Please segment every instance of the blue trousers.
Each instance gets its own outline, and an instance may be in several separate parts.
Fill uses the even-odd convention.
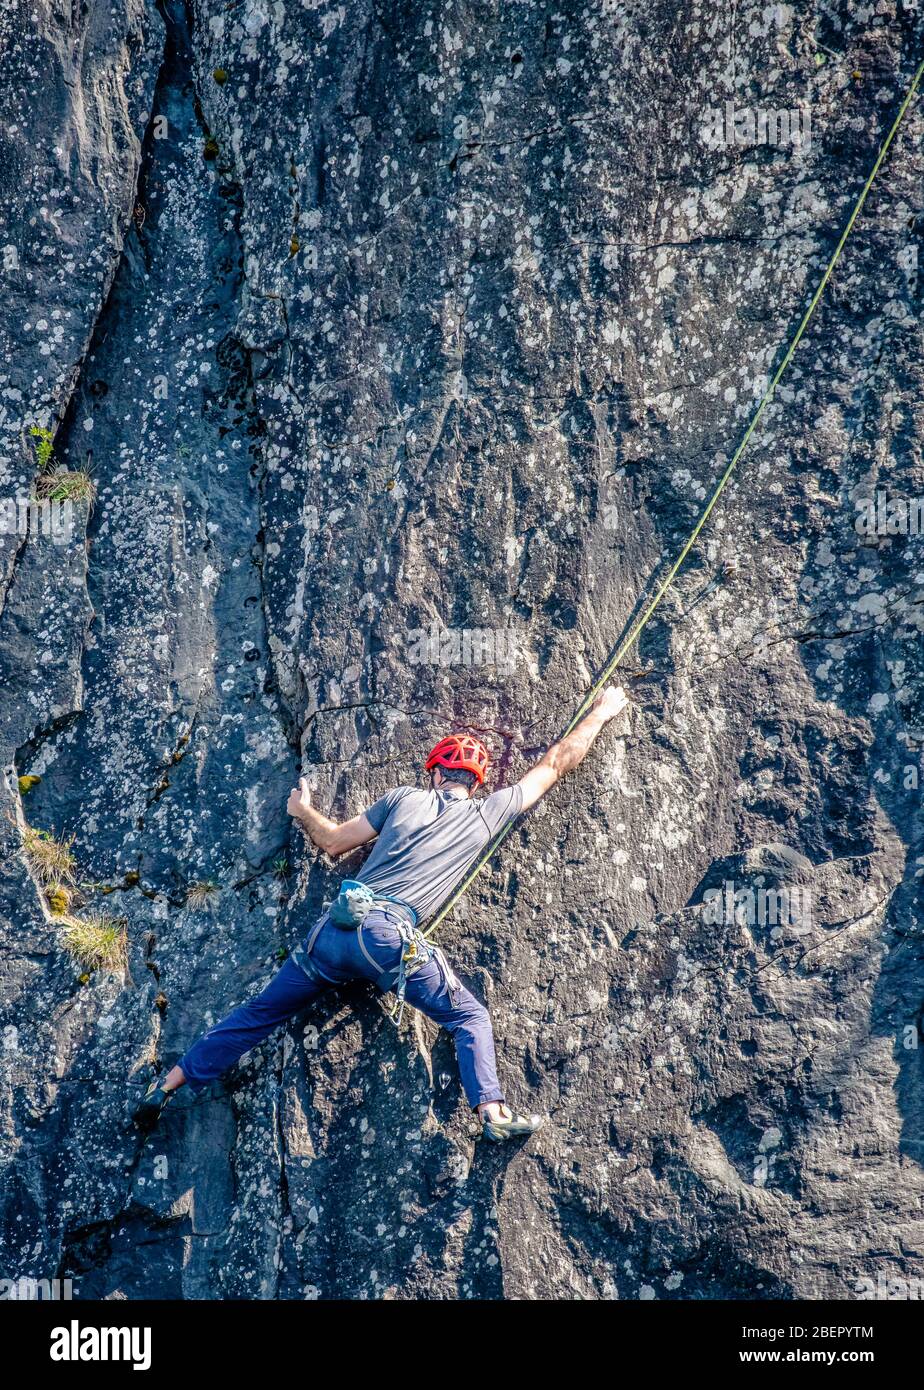
[[[401,917],[386,910],[375,910],[368,915],[360,931],[344,930],[326,920],[317,934],[305,970],[290,957],[262,992],[238,1008],[199,1038],[177,1063],[194,1092],[216,1078],[275,1029],[317,999],[329,987],[361,979],[381,984],[383,972],[396,972],[402,946],[395,924]],[[437,961],[432,960],[407,979],[406,1002],[448,1030],[454,1040],[463,1088],[470,1106],[504,1099],[497,1075],[492,1025],[485,1007],[464,987],[451,988]]]

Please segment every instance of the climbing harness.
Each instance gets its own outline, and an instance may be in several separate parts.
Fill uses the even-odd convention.
[[[385,1010],[387,1016],[397,1027],[402,1020],[408,979],[432,960],[436,961],[451,993],[462,987],[440,947],[426,939],[417,926],[417,914],[410,905],[393,896],[375,893],[368,885],[352,880],[344,880],[336,899],[314,925],[306,940],[292,952],[292,960],[308,975],[317,978],[316,972],[309,959],[320,931],[328,920],[343,930],[356,930],[359,949],[378,974],[378,986],[385,992],[395,992],[396,1002],[392,1010]],[[381,911],[387,914],[401,941],[401,950],[397,966],[383,971],[366,948],[363,938],[363,930],[366,919],[372,911]]]
[[[328,909],[327,916],[332,923],[341,929],[357,931],[359,945],[365,957],[379,973],[379,987],[386,991],[393,990],[397,1001],[393,1010],[386,1009],[386,1016],[398,1027],[403,1017],[407,984],[409,978],[431,960],[437,961],[450,991],[460,989],[460,983],[439,947],[427,941],[417,926],[417,914],[410,905],[390,895],[374,893],[368,885],[352,880],[344,880],[337,897]],[[397,970],[381,971],[365,947],[362,934],[364,922],[371,911],[388,911],[389,907],[396,907],[409,914],[410,920],[405,920],[400,913],[388,913],[401,941],[401,950]],[[324,919],[314,928],[305,946],[304,955],[309,956]],[[383,982],[393,975],[395,979],[390,986]]]
[[[886,155],[920,84],[924,69],[923,61],[919,66],[829,261],[819,284],[778,367],[762,397],[736,449],[687,540],[648,604],[618,644],[614,653],[579,705],[562,736],[569,734],[583,717],[598,694],[611,678],[646,627],[668,591],[728,484],[761,418],[789,364],[813,316]],[[487,844],[483,853],[439,911],[423,935],[424,939],[430,938],[478,876],[519,821],[518,817],[511,821]]]
[[[396,998],[394,1010],[385,1009],[386,1016],[397,1028],[402,1020],[404,1010],[406,989],[408,979],[431,960],[436,960],[451,995],[461,988],[461,982],[453,971],[441,948],[429,941],[419,929],[400,924],[396,927],[403,944],[397,975],[393,988]]]

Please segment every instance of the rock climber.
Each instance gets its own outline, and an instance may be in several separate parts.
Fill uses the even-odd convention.
[[[605,724],[625,710],[628,700],[621,686],[604,688],[572,731],[550,747],[518,783],[475,800],[473,790],[484,783],[490,755],[483,742],[469,735],[447,735],[436,744],[425,761],[430,787],[399,786],[388,791],[363,813],[338,825],[313,807],[306,777],[290,794],[287,809],[317,848],[336,859],[373,840],[375,844],[355,880],[346,880],[335,900],[263,990],[201,1036],[162,1080],[154,1079],[133,1116],[142,1130],[153,1129],[171,1095],[185,1083],[198,1092],[329,987],[360,979],[397,993],[401,1009],[405,1000],[453,1035],[463,1088],[487,1139],[502,1141],[531,1134],[539,1127],[542,1117],[520,1115],[508,1108],[497,1076],[493,1033],[488,1011],[459,981],[440,950],[424,938],[418,925],[445,902],[492,838],[507,824],[539,801],[563,776],[581,763]]]

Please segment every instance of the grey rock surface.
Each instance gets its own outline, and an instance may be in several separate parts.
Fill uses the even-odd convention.
[[[0,1277],[72,1277],[78,1297],[441,1299],[852,1298],[866,1281],[924,1278],[924,1172],[921,746],[924,739],[924,549],[919,535],[859,533],[862,498],[923,496],[921,327],[922,111],[913,106],[811,328],[719,511],[622,674],[643,672],[630,725],[606,732],[588,762],[517,829],[442,935],[444,947],[495,1018],[502,1077],[514,1102],[550,1115],[528,1146],[495,1152],[474,1141],[448,1038],[414,1014],[395,1032],[368,990],[343,991],[263,1045],[199,1099],[180,1095],[146,1144],[127,1120],[143,1086],[210,1022],[267,980],[330,895],[339,873],[292,833],[284,800],[300,770],[338,818],[420,774],[421,753],[448,727],[472,729],[492,743],[498,781],[514,779],[563,728],[658,572],[682,545],[810,298],[921,55],[914,12],[899,4],[713,5],[366,0],[125,0],[74,7],[36,0],[0,15],[2,343],[0,496],[27,497],[37,468],[35,427],[52,431],[56,466],[92,475],[96,503],[75,503],[74,536],[0,534],[0,995]],[[73,838],[82,913],[125,917],[125,969],[81,969],[21,844],[30,827]],[[812,132],[799,143],[704,139],[703,122],[730,102],[740,111],[809,112]],[[458,635],[432,652],[423,633]]]

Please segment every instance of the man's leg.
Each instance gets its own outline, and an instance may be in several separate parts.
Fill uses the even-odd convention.
[[[323,992],[325,985],[308,977],[302,969],[291,960],[287,960],[263,991],[234,1010],[195,1042],[161,1083],[153,1083],[134,1116],[141,1128],[150,1128],[155,1124],[171,1092],[187,1082],[195,1092],[222,1074],[244,1054],[265,1039],[274,1029],[307,1006]]]
[[[224,1072],[244,1054],[260,1043],[277,1027],[302,1010],[322,993],[325,986],[308,977],[302,969],[291,960],[287,960],[262,992],[234,1010],[223,1020],[211,1028],[194,1043],[177,1064],[185,1080],[193,1090],[199,1090]]]
[[[446,1029],[453,1036],[463,1088],[472,1110],[491,1103],[503,1103],[504,1095],[497,1076],[493,1030],[487,1010],[465,987],[450,991],[437,962],[432,960],[408,978],[406,990],[407,1002]]]
[[[432,960],[408,979],[406,989],[407,1002],[449,1031],[454,1040],[462,1084],[469,1104],[481,1119],[483,1135],[493,1140],[500,1141],[529,1136],[541,1126],[542,1118],[537,1115],[524,1116],[511,1112],[505,1104],[503,1092],[497,1077],[493,1030],[488,1012],[464,986],[450,989],[436,960]]]

